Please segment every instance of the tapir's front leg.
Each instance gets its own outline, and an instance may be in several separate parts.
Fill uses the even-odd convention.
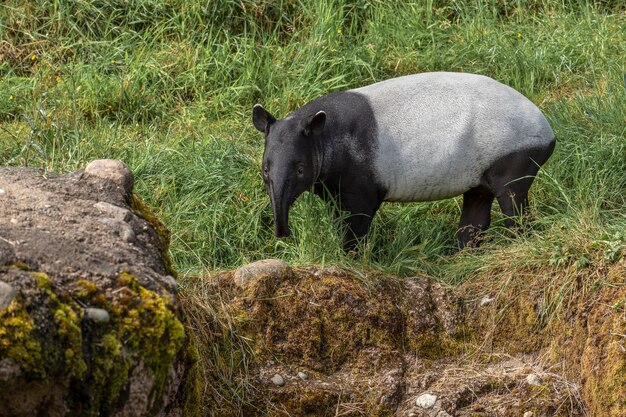
[[[340,209],[346,213],[347,217],[345,218],[346,228],[344,232],[343,243],[343,248],[345,252],[353,251],[357,245],[367,234],[374,216],[381,203],[380,199],[370,193],[365,192],[363,193],[342,193],[340,197]]]

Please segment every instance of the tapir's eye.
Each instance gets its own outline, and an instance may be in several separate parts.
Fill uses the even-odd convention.
[[[297,174],[300,176],[302,176],[304,173],[304,168],[302,166],[298,166],[297,170]]]
[[[269,174],[269,170],[267,165],[265,165],[263,169],[263,174],[266,178]]]

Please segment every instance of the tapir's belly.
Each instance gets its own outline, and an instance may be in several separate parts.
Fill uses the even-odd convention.
[[[385,201],[421,201],[436,200],[456,196],[478,185],[484,172],[496,161],[516,151],[545,146],[553,139],[552,131],[540,110],[520,93],[489,78],[470,74],[433,73],[398,78],[355,90],[368,99],[376,120],[376,145],[374,169],[378,181],[386,191]]]

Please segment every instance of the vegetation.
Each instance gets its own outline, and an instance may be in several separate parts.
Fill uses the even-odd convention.
[[[245,373],[253,355],[244,336],[236,335],[229,317],[221,316],[219,303],[210,306],[209,285],[188,276],[229,269],[254,260],[276,256],[292,264],[339,264],[358,271],[375,270],[406,276],[424,274],[451,284],[462,283],[462,292],[479,297],[490,291],[502,295],[500,314],[509,306],[503,299],[521,295],[507,314],[493,315],[504,329],[522,329],[510,341],[529,340],[522,350],[533,349],[540,343],[526,334],[567,306],[581,312],[594,294],[623,286],[626,225],[626,9],[622,0],[438,0],[389,2],[381,0],[141,0],[79,1],[5,0],[0,7],[0,165],[27,165],[60,172],[81,169],[92,159],[113,158],[124,160],[136,175],[136,192],[172,232],[170,251],[174,271],[179,271],[189,312],[200,311],[191,321],[202,324],[207,312],[223,329],[221,342],[212,346],[216,367],[212,370],[235,403],[245,403],[248,384]],[[385,204],[376,217],[368,242],[357,259],[342,253],[340,236],[332,221],[328,205],[306,192],[291,210],[292,238],[274,238],[272,212],[259,172],[264,141],[251,124],[251,107],[258,102],[280,117],[320,95],[410,73],[446,70],[486,74],[523,92],[545,112],[557,136],[557,148],[530,190],[533,218],[523,233],[514,235],[505,230],[499,208],[494,204],[494,221],[481,248],[458,252],[455,237],[461,198],[429,203]],[[613,358],[596,378],[609,380],[624,373],[624,362],[617,353],[620,341],[607,334],[604,321],[599,327],[610,342],[608,354],[592,344],[602,357]],[[624,397],[609,397],[622,389],[608,389],[599,383],[588,388],[587,398],[617,405]],[[597,367],[594,358],[567,371],[572,378]],[[605,296],[609,311],[622,311],[625,301]],[[565,329],[552,339],[565,346],[567,325],[553,327]],[[14,325],[15,331],[28,332],[28,321]],[[585,346],[583,336],[571,346]],[[571,357],[583,355],[569,346]],[[584,335],[586,322],[576,324]],[[38,346],[24,346],[36,353]]]
[[[258,258],[277,257],[292,263],[339,263],[361,268],[376,268],[403,275],[423,273],[455,282],[476,268],[507,257],[515,262],[590,265],[618,260],[626,229],[625,52],[626,37],[624,8],[619,0],[601,2],[532,0],[515,2],[502,0],[399,2],[333,0],[323,2],[284,0],[157,1],[153,0],[56,2],[4,1],[0,18],[0,161],[6,165],[28,165],[56,171],[74,170],[97,158],[120,158],[136,173],[137,191],[173,232],[171,252],[175,268],[183,273],[232,268]],[[462,201],[458,198],[433,203],[385,204],[377,217],[363,257],[357,261],[344,255],[327,206],[315,196],[304,194],[292,210],[293,237],[283,241],[272,236],[272,215],[259,173],[263,140],[251,125],[250,108],[258,101],[280,116],[323,94],[409,73],[441,70],[474,72],[488,75],[523,92],[545,111],[559,140],[555,153],[537,180],[531,195],[536,219],[527,235],[511,237],[502,231],[498,208],[494,205],[497,220],[481,250],[456,252],[455,232]]]

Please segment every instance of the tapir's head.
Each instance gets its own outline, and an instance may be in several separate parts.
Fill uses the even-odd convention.
[[[311,187],[318,177],[321,166],[317,143],[326,123],[326,114],[322,111],[302,117],[292,116],[279,120],[275,118],[258,103],[253,109],[253,124],[261,132],[265,134],[265,147],[261,172],[273,208],[275,224],[275,234],[279,237],[286,237],[290,235],[290,230],[288,224],[288,215],[289,209],[298,196]]]

